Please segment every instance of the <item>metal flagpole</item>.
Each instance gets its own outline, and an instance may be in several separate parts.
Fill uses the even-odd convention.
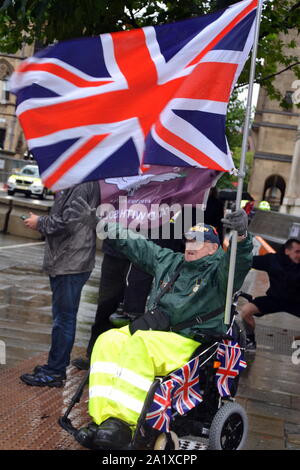
[[[243,187],[243,183],[245,175],[245,168],[246,156],[249,132],[250,127],[251,109],[255,71],[257,52],[258,46],[261,17],[262,12],[263,0],[258,0],[257,12],[256,16],[254,40],[251,62],[249,82],[246,111],[244,128],[242,146],[240,165],[238,176],[238,181],[236,201],[236,210],[240,209]],[[230,325],[231,308],[233,291],[237,246],[237,232],[233,230],[232,234],[229,270],[227,289],[225,313],[225,324]]]

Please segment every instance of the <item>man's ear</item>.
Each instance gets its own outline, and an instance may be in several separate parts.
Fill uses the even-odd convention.
[[[209,249],[209,253],[207,254],[212,255],[218,250],[219,246],[217,243],[210,243]]]

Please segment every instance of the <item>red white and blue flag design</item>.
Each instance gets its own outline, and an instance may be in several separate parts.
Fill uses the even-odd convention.
[[[190,166],[213,169],[219,171],[229,171],[234,167],[225,135],[225,124],[227,105],[233,87],[243,67],[253,43],[255,14],[258,0],[245,0],[219,12],[175,23],[126,31],[58,43],[25,60],[11,78],[10,88],[17,96],[17,115],[22,126],[30,150],[38,163],[44,184],[56,191],[84,181],[136,175],[148,164],[175,166]]]
[[[152,427],[163,432],[169,432],[173,413],[177,412],[181,415],[185,414],[203,401],[200,389],[199,375],[201,371],[200,357],[196,357],[174,372],[171,373],[167,381],[160,383],[157,388],[150,409],[146,416],[146,422]],[[215,375],[215,381],[221,397],[230,396],[230,389],[233,381],[247,365],[243,357],[243,352],[238,343],[232,340],[224,340],[219,345],[216,354],[216,360],[221,363]]]
[[[186,413],[197,405],[203,401],[199,388],[199,357],[197,357],[171,374],[168,380],[158,385],[150,409],[146,416],[146,422],[154,428],[163,432],[169,432],[172,415],[175,411],[181,415]]]
[[[215,377],[215,382],[218,388],[219,393],[221,397],[231,396],[230,390],[234,380],[247,365],[245,361],[243,356],[243,352],[238,343],[232,340],[224,340],[219,346],[217,352],[216,359],[222,363],[217,370]]]
[[[203,401],[203,399],[200,393],[199,384],[199,357],[195,358],[181,368],[171,374],[170,378],[173,380],[173,385],[174,387],[172,395],[172,405],[175,410],[181,415],[183,415]]]

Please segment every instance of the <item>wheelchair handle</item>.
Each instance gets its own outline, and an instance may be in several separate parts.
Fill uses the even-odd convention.
[[[250,302],[253,300],[253,296],[250,294],[242,292],[240,295],[242,297],[243,297]]]

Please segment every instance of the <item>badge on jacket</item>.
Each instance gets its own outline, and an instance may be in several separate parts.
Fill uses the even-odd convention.
[[[201,280],[199,281],[200,280],[196,280],[196,283],[192,290],[193,293],[196,293],[199,289],[201,284]]]

